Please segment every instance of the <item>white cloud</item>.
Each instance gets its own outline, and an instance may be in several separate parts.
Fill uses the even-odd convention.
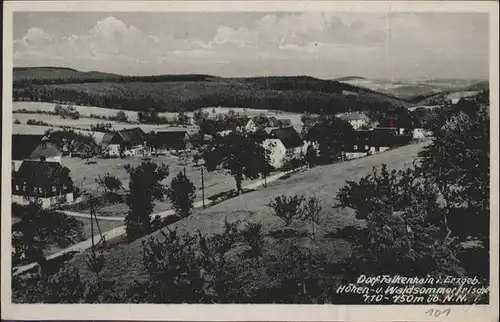
[[[486,50],[489,37],[478,19],[474,20],[466,15],[458,16],[410,14],[344,14],[311,12],[287,14],[265,14],[251,24],[239,25],[237,14],[222,25],[218,22],[212,25],[213,34],[181,39],[186,33],[172,24],[166,30],[154,24],[148,26],[136,22],[141,28],[111,16],[100,20],[85,32],[80,32],[61,37],[39,27],[31,27],[25,34],[14,41],[15,65],[40,65],[57,64],[83,69],[104,70],[128,73],[137,71],[158,73],[165,72],[199,72],[195,69],[185,70],[183,64],[202,66],[200,70],[212,71],[217,74],[259,73],[259,67],[269,73],[289,74],[295,71],[302,73],[312,72],[327,73],[325,66],[340,74],[387,74],[387,70],[409,74],[419,74],[427,67],[427,71],[452,69],[458,62],[464,69],[478,61],[481,69],[488,65],[481,62],[487,60]],[[225,67],[218,70],[211,64]],[[200,20],[200,28],[204,28],[204,22]]]

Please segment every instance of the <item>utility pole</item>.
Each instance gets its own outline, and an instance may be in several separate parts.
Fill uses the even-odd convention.
[[[202,189],[202,203],[204,209],[205,207],[205,202],[204,185],[204,170],[202,165],[201,169],[201,173]]]

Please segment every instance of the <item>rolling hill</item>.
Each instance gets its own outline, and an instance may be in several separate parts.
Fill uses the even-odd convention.
[[[73,69],[49,67],[39,67],[35,68],[14,68],[13,96],[15,100],[51,102],[70,102],[74,104],[138,111],[152,109],[164,112],[193,111],[201,107],[214,106],[226,106],[313,113],[324,112],[341,112],[349,110],[372,110],[376,111],[410,107],[411,103],[393,96],[365,88],[333,80],[322,80],[306,76],[276,77],[225,78],[208,75],[177,75],[125,76],[95,72],[81,72]],[[344,92],[356,93],[358,95],[343,95]]]
[[[455,98],[465,97],[474,95],[480,92],[485,90],[489,90],[489,81],[479,81],[479,82],[466,86],[458,88],[445,90],[437,93],[418,95],[409,98],[408,101],[416,105],[435,105],[439,104],[444,100],[451,100]]]
[[[82,72],[71,68],[59,67],[46,67],[14,67],[13,72],[13,77],[14,83],[21,81],[59,80],[64,79],[113,79],[121,76],[114,74],[95,71]]]

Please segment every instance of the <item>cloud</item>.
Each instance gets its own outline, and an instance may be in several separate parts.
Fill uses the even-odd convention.
[[[43,24],[28,29],[25,34],[14,41],[14,63],[19,66],[34,65],[62,65],[79,69],[102,70],[121,73],[131,73],[208,72],[223,75],[243,75],[247,73],[275,73],[282,74],[305,73],[309,70],[317,76],[333,74],[340,77],[343,73],[365,76],[374,75],[384,76],[397,73],[414,75],[438,71],[455,70],[452,65],[461,65],[464,74],[487,69],[487,51],[489,37],[483,15],[471,18],[470,14],[379,14],[306,12],[302,13],[263,14],[241,24],[239,14],[231,14],[222,19],[212,21],[202,15],[196,22],[208,31],[202,35],[188,36],[184,25],[167,23],[168,28],[158,28],[158,22],[147,24],[113,15],[100,19],[93,25],[62,36],[55,29]],[[197,67],[190,69],[184,64]],[[468,68],[467,63],[475,68]]]

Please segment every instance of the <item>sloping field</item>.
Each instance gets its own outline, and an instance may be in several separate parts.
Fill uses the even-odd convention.
[[[418,153],[427,143],[419,143],[368,157],[347,162],[313,168],[296,174],[287,179],[276,181],[267,188],[252,192],[203,210],[196,210],[193,215],[170,226],[169,229],[176,229],[182,233],[195,233],[198,229],[204,234],[210,235],[222,231],[225,219],[231,222],[239,220],[243,221],[262,222],[265,233],[281,228],[280,220],[273,216],[266,206],[270,199],[283,194],[287,195],[302,194],[309,196],[315,195],[320,199],[323,210],[323,214],[318,233],[321,247],[332,258],[338,260],[349,254],[349,243],[339,239],[326,238],[325,234],[356,223],[352,210],[333,208],[337,191],[345,185],[347,180],[357,180],[370,172],[373,166],[378,166],[383,163],[387,164],[389,169],[403,169],[411,166]],[[141,279],[144,275],[142,264],[142,241],[152,236],[160,238],[161,234],[157,232],[131,243],[118,245],[104,252],[106,259],[103,277],[114,279],[121,288],[129,284],[135,279]],[[84,255],[79,254],[72,261],[72,265],[79,267],[84,278],[91,276],[84,268]],[[303,222],[294,224],[295,228],[307,228]]]
[[[104,108],[104,107],[89,106],[77,105],[73,105],[80,115],[88,117],[92,114],[100,116],[110,117],[115,116],[119,111],[123,111],[128,117],[130,121],[135,122],[139,121],[137,116],[138,112],[126,110]],[[39,102],[12,102],[12,111],[21,110],[25,110],[34,112],[36,111],[53,112],[54,110],[55,103]],[[172,118],[178,114],[176,113],[163,112],[165,113],[159,113],[159,116],[163,116],[168,118]],[[186,114],[191,117],[192,112]],[[12,116],[15,118],[16,114]]]

